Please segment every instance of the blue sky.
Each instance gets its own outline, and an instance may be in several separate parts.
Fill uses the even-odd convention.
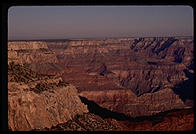
[[[193,36],[193,9],[189,6],[170,6],[14,6],[8,9],[8,40],[17,40],[40,39],[65,39],[70,38],[109,37],[119,37],[152,36]]]

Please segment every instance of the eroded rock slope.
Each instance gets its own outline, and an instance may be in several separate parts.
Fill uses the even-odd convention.
[[[12,62],[12,61],[16,63],[23,64],[27,67],[38,73],[47,74],[57,75],[61,75],[63,72],[63,68],[59,63],[55,53],[54,52],[49,50],[47,45],[46,42],[40,41],[11,41],[13,42],[8,42],[8,62]]]
[[[179,91],[174,90],[176,86],[190,79],[186,72],[188,72],[193,75],[194,74],[193,39],[192,37],[149,37],[144,38],[125,38],[109,39],[87,40],[82,40],[51,42],[47,42],[49,49],[55,52],[60,63],[63,64],[66,69],[62,77],[62,78],[75,85],[78,89],[81,96],[85,97],[106,108],[120,112],[128,113],[132,116],[147,115],[171,109],[186,107],[184,104],[187,98],[183,99],[179,96],[182,96],[182,90],[187,91],[189,95],[193,94],[192,87],[188,89],[184,88],[185,89],[179,88]],[[124,94],[124,89],[127,92],[125,97]],[[132,95],[130,96],[127,94],[132,94],[133,92],[136,96]],[[189,100],[193,105],[193,100]],[[132,109],[129,113],[127,109]],[[115,96],[124,96],[119,98]],[[141,113],[139,109],[143,109]]]
[[[61,78],[59,77],[44,75],[40,75],[21,65],[11,62],[8,66],[8,122],[10,130],[29,130],[43,128],[47,127],[49,128],[60,123],[64,123],[71,119],[76,115],[79,115],[88,112],[87,106],[84,105],[80,100],[78,96],[77,91],[75,87],[67,83],[63,82]]]
[[[193,114],[179,111],[180,116],[174,112],[174,114],[164,116],[164,119],[159,122],[153,121],[135,122],[117,121],[114,119],[103,119],[88,112],[87,107],[79,100],[83,97],[106,109],[128,117],[137,117],[147,116],[151,119],[156,114],[173,109],[186,109],[194,106],[193,97],[193,78],[194,74],[193,37],[154,37],[152,38],[118,38],[83,40],[49,41],[17,41],[8,43],[8,92],[9,126],[11,130],[41,130],[45,129],[50,130],[127,130],[191,130],[193,127]],[[77,88],[81,97],[79,99],[76,88]],[[63,81],[67,81],[75,86],[73,86]],[[141,128],[142,124],[145,127]],[[55,74],[55,76],[50,75]]]
[[[45,73],[51,73],[53,69],[55,70],[61,70],[59,74],[63,79],[72,84],[77,88],[81,96],[85,97],[106,108],[133,116],[147,115],[171,109],[186,107],[185,102],[189,102],[189,106],[193,106],[193,99],[187,98],[181,98],[184,90],[188,92],[187,96],[193,95],[193,87],[187,88],[175,88],[185,82],[190,80],[190,78],[187,74],[194,75],[193,38],[191,37],[147,37],[143,38],[110,38],[100,39],[78,40],[52,41],[43,41],[41,42],[37,41],[38,47],[33,46],[36,42],[28,42],[27,44],[33,47],[24,48],[25,51],[31,49],[36,49],[36,54],[34,50],[25,54],[25,52],[18,52],[19,48],[15,47],[15,44],[20,45],[25,42],[10,42],[10,47],[9,52],[13,52],[12,59],[16,55],[20,57],[17,59],[22,59],[23,55],[29,55],[21,61],[24,63],[28,63],[28,66],[38,72]],[[46,52],[40,52],[44,58],[34,58],[34,61],[28,62],[28,57],[35,57],[42,47]],[[50,52],[51,58],[45,58],[48,56],[48,52]],[[141,114],[139,109],[144,109]],[[39,46],[39,44],[44,44],[43,46]]]

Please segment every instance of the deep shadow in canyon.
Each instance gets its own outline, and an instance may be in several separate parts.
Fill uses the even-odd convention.
[[[194,104],[193,105],[194,101],[193,103],[194,97],[194,74],[189,72],[188,70],[184,70],[184,72],[186,75],[187,78],[188,76],[188,80],[186,80],[183,82],[176,85],[173,90],[175,93],[179,95],[179,96],[182,100],[182,101],[186,102],[187,100],[191,101],[190,100],[192,101],[191,104],[187,104],[193,106]]]
[[[112,118],[119,121],[125,121],[138,122],[147,121],[145,120],[150,121],[154,124],[156,124],[163,121],[165,116],[181,116],[178,114],[175,113],[184,113],[189,114],[193,112],[193,108],[187,109],[175,109],[164,112],[159,113],[152,116],[142,116],[133,118],[133,117],[126,116],[125,114],[111,111],[105,108],[100,107],[99,105],[92,101],[91,101],[84,97],[80,96],[79,97],[82,102],[83,103],[87,105],[89,112],[99,116],[104,119],[108,118]]]

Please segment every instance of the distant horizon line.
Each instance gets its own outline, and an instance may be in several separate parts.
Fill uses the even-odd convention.
[[[172,37],[194,37],[190,35],[191,36],[135,36],[119,37],[92,37],[76,38],[50,38],[46,39],[48,38],[38,39],[8,39],[8,41],[56,41],[54,40],[59,41],[64,41],[79,40],[83,40],[98,39],[110,39],[125,38],[152,38],[156,37],[157,38]]]

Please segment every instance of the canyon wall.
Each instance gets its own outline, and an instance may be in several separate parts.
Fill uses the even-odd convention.
[[[189,79],[185,72],[187,71],[194,75],[193,65],[194,61],[193,52],[193,37],[147,37],[145,38],[121,38],[111,39],[89,40],[47,42],[48,48],[55,52],[59,61],[65,68],[62,78],[76,86],[81,96],[85,97],[104,107],[117,112],[121,112],[131,116],[151,115],[155,113],[161,112],[177,108],[186,108],[185,102],[181,100],[180,95],[173,91],[176,86],[177,85]],[[134,93],[137,97],[132,97],[128,95]],[[116,98],[117,93],[118,94],[125,97]],[[110,99],[112,95],[114,99]],[[126,91],[126,97],[125,95],[124,91]],[[138,112],[142,110],[142,113]]]
[[[112,111],[114,112],[123,113],[131,117],[148,116],[156,114],[161,112],[166,111],[173,109],[178,109],[189,108],[189,107],[185,105],[183,101],[179,98],[179,96],[175,94],[172,90],[172,89],[167,88],[162,90],[161,90],[154,93],[147,93],[139,97],[135,96],[130,90],[123,90],[93,91],[85,91],[80,93],[79,95],[84,97],[91,101],[92,101],[98,104],[102,107]]]
[[[193,38],[191,37],[146,37],[144,38],[107,38],[103,39],[58,41],[42,41],[44,45],[30,51],[28,47],[21,51],[16,48],[11,48],[14,42],[8,43],[8,47],[11,47],[8,52],[13,55],[12,58],[16,55],[18,56],[18,60],[24,63],[28,63],[28,67],[37,72],[48,74],[55,72],[64,80],[72,84],[77,88],[80,95],[106,108],[133,116],[147,115],[175,108],[186,108],[187,106],[183,104],[186,100],[181,101],[179,92],[174,89],[176,86],[190,79],[185,72],[188,72],[194,75]],[[129,96],[123,97],[130,101],[126,101],[122,98],[110,100],[109,98],[119,93],[119,96],[124,96],[124,90],[129,94],[135,94],[134,100]],[[145,109],[142,114],[136,113],[140,110],[140,106]],[[133,111],[127,111],[121,109],[133,109]],[[39,53],[43,55],[43,57],[38,58]],[[124,108],[118,108],[123,103]],[[28,60],[28,57],[33,57],[32,60]],[[149,102],[145,105],[142,103],[146,101]],[[29,44],[34,44],[34,42],[29,42]],[[28,48],[29,53],[25,53]],[[187,89],[179,89],[183,91]],[[106,97],[104,94],[110,95]],[[44,51],[39,49],[44,48]],[[189,92],[192,94],[193,90]],[[38,42],[38,47],[40,42]]]
[[[80,115],[88,112],[87,106],[82,103],[79,98],[77,93],[77,89],[73,86],[67,83],[63,82],[60,77],[44,75],[40,75],[21,65],[11,62],[8,66],[8,122],[10,130],[14,131],[17,130],[26,130],[39,129],[47,127],[49,128],[58,124],[67,122],[67,121],[73,119],[76,115]]]
[[[63,68],[59,63],[55,53],[54,52],[49,50],[47,45],[46,42],[40,41],[15,41],[13,42],[8,42],[8,62],[12,62],[12,61],[16,63],[23,64],[34,71],[39,73],[46,74],[57,75],[61,75],[63,71]]]
[[[8,121],[10,130],[83,130],[150,130],[171,130],[192,129],[193,115],[182,111],[183,118],[172,115],[166,115],[163,120],[158,123],[155,120],[155,125],[150,121],[145,121],[141,123],[126,121],[117,121],[114,119],[103,119],[93,114],[89,113],[89,106],[85,105],[82,98],[92,102],[106,110],[109,110],[111,113],[122,114],[128,118],[137,118],[145,116],[151,118],[166,111],[174,109],[187,109],[194,106],[193,96],[194,54],[193,50],[194,42],[192,37],[147,37],[143,38],[112,38],[85,40],[46,41],[14,41],[8,42]],[[91,121],[95,122],[91,126],[87,126]],[[172,123],[173,125],[168,125],[168,121]],[[188,125],[180,126],[187,123],[187,121]],[[142,124],[146,127],[141,128]],[[181,123],[176,125],[178,121]]]
[[[75,81],[79,81],[78,85],[79,90],[89,90],[82,86],[87,85],[82,82],[89,78],[83,77],[87,74],[89,77],[96,76],[94,82],[97,86],[99,90],[104,89],[104,83],[112,82],[114,85],[106,88],[113,88],[116,84],[116,88],[120,88],[121,87],[132,90],[138,96],[143,94],[147,92],[153,92],[160,89],[164,87],[170,87],[187,79],[183,71],[189,67],[193,61],[193,40],[190,38],[173,38],[175,37],[167,38],[155,38],[136,38],[114,39],[97,40],[81,41],[55,42],[47,42],[49,48],[56,53],[60,63],[64,64],[66,67],[70,68],[70,71],[65,72],[65,77],[74,83],[75,78],[71,79],[66,77],[75,73],[81,72],[81,76],[77,75],[82,78],[81,79],[77,77]],[[100,80],[102,85],[98,87]]]

